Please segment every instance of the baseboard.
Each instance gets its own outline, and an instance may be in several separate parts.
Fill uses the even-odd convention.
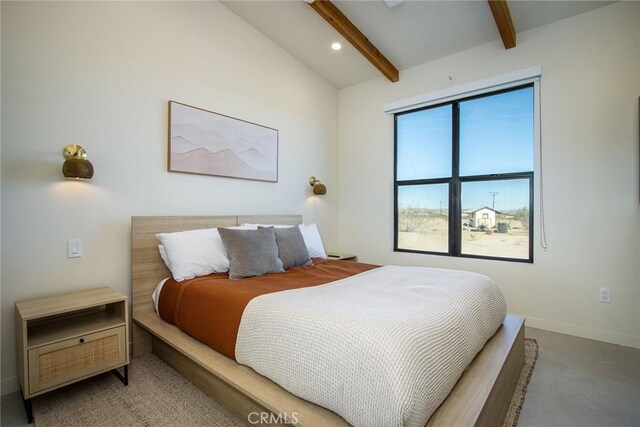
[[[523,315],[526,319],[526,325],[530,327],[536,328],[594,340],[640,349],[640,336],[636,336],[628,334],[623,334],[573,325],[560,323]]]
[[[20,390],[19,384],[17,376],[4,380],[2,380],[0,384],[0,394],[3,396]]]

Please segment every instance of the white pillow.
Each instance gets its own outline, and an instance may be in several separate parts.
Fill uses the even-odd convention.
[[[319,232],[315,223],[308,225],[300,224],[299,227],[308,250],[310,258],[327,258],[327,257]]]
[[[216,228],[211,229],[191,230],[182,232],[170,233],[161,233],[156,235],[163,246],[171,273],[176,281],[180,281],[219,272],[225,272],[229,270],[229,260],[224,245]]]

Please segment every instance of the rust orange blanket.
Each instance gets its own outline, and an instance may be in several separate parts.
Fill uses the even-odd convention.
[[[182,331],[207,344],[219,352],[235,360],[235,350],[238,331],[245,307],[254,298],[261,295],[287,290],[320,285],[346,278],[378,267],[374,265],[344,261],[314,259],[314,267],[295,267],[284,272],[239,280],[230,280],[227,274],[214,274],[180,282],[170,279],[165,282],[159,300],[159,313],[162,319],[179,327]]]

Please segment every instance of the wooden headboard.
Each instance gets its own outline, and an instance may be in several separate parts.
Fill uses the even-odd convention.
[[[138,216],[131,218],[131,234],[132,250],[131,261],[133,317],[140,313],[154,310],[151,294],[159,282],[171,274],[160,257],[158,249],[159,242],[156,237],[156,233],[163,233],[207,228],[236,226],[245,223],[280,224],[302,224],[302,215],[264,215],[261,216]]]

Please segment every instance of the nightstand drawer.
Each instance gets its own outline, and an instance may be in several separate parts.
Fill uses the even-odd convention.
[[[81,336],[51,344],[33,348],[28,351],[29,374],[29,393],[33,394],[46,389],[120,366],[127,363],[126,344],[126,330],[124,326],[114,328]]]

